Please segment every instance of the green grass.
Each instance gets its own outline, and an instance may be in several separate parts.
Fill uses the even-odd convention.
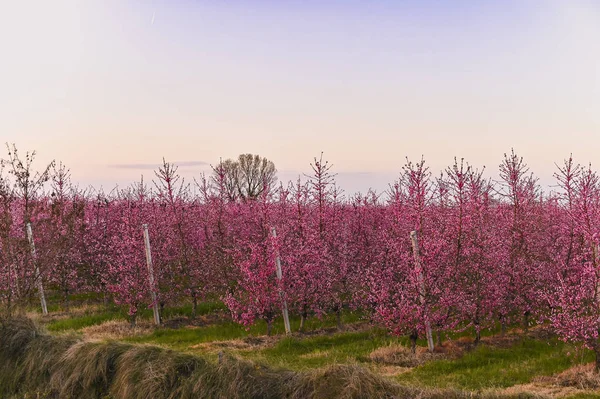
[[[398,381],[414,385],[445,388],[450,387],[477,390],[485,388],[504,387],[530,382],[534,376],[549,375],[560,372],[572,366],[575,360],[566,353],[573,350],[571,346],[557,340],[546,342],[530,339],[524,339],[509,348],[494,348],[484,345],[456,360],[441,360],[428,363],[398,377]],[[591,361],[593,357],[591,352],[587,352],[584,357],[584,361]]]
[[[232,322],[196,328],[187,328],[175,329],[161,328],[148,335],[133,337],[126,339],[127,342],[138,343],[150,343],[170,348],[181,351],[189,351],[191,346],[200,343],[215,341],[230,340],[245,337],[252,333],[245,331],[243,327]]]
[[[153,333],[144,336],[128,338],[129,342],[146,343],[152,343],[168,347],[179,350],[186,350],[192,345],[200,343],[238,339],[250,336],[261,336],[265,334],[266,330],[266,323],[261,320],[256,323],[248,329],[241,325],[230,321],[224,321],[220,323],[203,327],[174,329],[166,328],[157,329]],[[321,319],[312,319],[306,322],[306,331],[312,331],[323,328],[329,328],[334,327],[336,323],[334,316]],[[285,332],[282,320],[278,319],[273,326],[273,335],[281,335]],[[343,316],[344,322],[348,323],[357,319],[357,315],[353,314],[348,314]],[[299,320],[291,319],[292,330],[297,330],[299,326]]]
[[[97,309],[89,311],[82,315],[75,315],[67,319],[63,319],[53,320],[46,323],[47,331],[58,332],[73,330],[77,331],[89,326],[98,325],[110,320],[129,320],[127,307],[113,305],[105,307],[101,306]],[[164,309],[163,316],[164,319],[171,319],[177,317],[190,317],[192,313],[192,304],[185,304],[179,307],[169,307]],[[226,309],[222,303],[214,302],[206,302],[198,305],[197,312],[198,315],[205,315],[216,311],[220,311]],[[152,309],[142,309],[138,314],[138,320],[151,320],[153,316]]]
[[[509,348],[497,348],[484,345],[456,360],[441,360],[433,361],[397,377],[398,381],[412,386],[442,388],[458,388],[470,390],[479,390],[487,388],[502,388],[530,382],[534,376],[558,373],[574,365],[575,359],[566,353],[573,352],[573,347],[557,340],[546,342],[525,338]],[[281,337],[274,345],[266,348],[242,349],[224,349],[242,357],[278,368],[284,368],[298,371],[325,367],[334,364],[350,364],[361,363],[366,366],[371,365],[369,354],[375,349],[392,344],[407,344],[406,339],[390,336],[385,330],[373,328],[365,331],[336,333],[327,335]],[[248,331],[233,322],[197,328],[171,329],[159,329],[148,335],[126,339],[130,343],[150,343],[181,351],[200,353],[205,352],[204,348],[193,348],[195,344],[237,339],[264,334],[263,325],[254,326]],[[586,362],[593,359],[592,353],[588,351],[582,360]],[[320,326],[329,325],[332,321],[323,319]]]
[[[83,328],[104,323],[105,322],[111,320],[126,320],[128,316],[118,309],[106,309],[99,313],[95,313],[87,314],[66,319],[55,320],[47,323],[46,327],[48,331],[55,332],[60,332],[72,330],[77,331]]]
[[[376,348],[394,343],[400,343],[405,341],[391,336],[383,330],[375,328],[364,332],[352,332],[338,333],[331,335],[308,337],[286,337],[280,340],[275,346],[264,349],[239,353],[243,356],[256,361],[267,363],[273,366],[296,370],[300,370],[323,367],[329,365],[368,362],[368,355]]]
[[[151,343],[167,347],[178,350],[189,350],[191,345],[215,341],[221,341],[245,338],[249,336],[261,336],[265,334],[267,329],[265,321],[259,320],[248,329],[241,325],[230,321],[225,321],[207,326],[194,328],[181,328],[177,329],[161,328],[148,335],[129,338],[128,341],[138,343]],[[305,327],[307,331],[313,331],[326,328],[332,328],[336,326],[335,316],[329,316],[322,319],[314,318],[307,320]],[[343,314],[342,321],[347,324],[357,322],[360,318],[360,314],[348,312]],[[273,335],[283,335],[285,331],[281,317],[274,322],[272,331]],[[300,318],[292,317],[290,321],[292,331],[297,331],[300,324]]]
[[[69,307],[76,307],[83,304],[100,303],[102,302],[102,296],[96,293],[77,293],[69,295]],[[62,293],[54,290],[47,290],[46,293],[47,308],[50,313],[64,312],[64,299]],[[32,312],[41,313],[41,307],[39,298],[37,295],[33,295],[27,300],[25,309]]]
[[[183,305],[177,306],[168,306],[163,309],[162,314],[162,318],[165,320],[178,317],[192,317],[193,307],[191,303],[184,303]],[[215,301],[207,302],[198,303],[196,313],[197,316],[201,316],[220,311],[226,311],[227,309],[225,305],[221,302]],[[147,308],[147,307],[138,311],[138,317],[141,319],[153,319],[153,312],[152,308]],[[122,308],[127,311],[126,307]]]

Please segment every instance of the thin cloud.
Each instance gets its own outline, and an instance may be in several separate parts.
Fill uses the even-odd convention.
[[[121,169],[146,170],[155,170],[162,165],[159,163],[131,163],[129,164],[115,164],[109,165],[110,168]],[[188,167],[205,166],[210,164],[203,161],[181,161],[177,162],[171,162],[179,167],[184,168]]]

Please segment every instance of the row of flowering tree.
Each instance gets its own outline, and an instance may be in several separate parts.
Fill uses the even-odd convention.
[[[338,187],[330,164],[321,157],[314,160],[311,173],[288,184],[276,186],[272,174],[259,190],[254,175],[252,195],[239,195],[241,177],[229,163],[218,163],[211,174],[186,183],[177,171],[177,166],[164,161],[149,182],[142,180],[128,187],[107,192],[79,188],[71,182],[68,168],[52,163],[36,173],[33,154],[20,155],[12,146],[0,172],[0,299],[7,312],[35,297],[39,283],[59,296],[66,310],[73,294],[96,292],[102,299],[126,306],[133,324],[141,308],[157,305],[161,311],[182,302],[192,303],[194,316],[201,301],[219,299],[230,309],[233,319],[247,326],[264,319],[270,332],[285,300],[291,314],[299,317],[302,330],[308,318],[334,314],[341,330],[343,309],[356,309],[395,334],[409,336],[415,346],[418,337],[441,340],[444,333],[472,330],[478,343],[484,329],[520,324],[525,328],[536,322],[549,322],[564,339],[582,342],[600,354],[600,180],[591,167],[581,167],[569,158],[556,172],[557,191],[544,194],[522,158],[512,152],[504,156],[495,179],[486,178],[482,171],[458,159],[438,176],[433,176],[424,160],[405,162],[398,179],[382,195],[371,191],[346,197]],[[152,249],[154,281],[149,280],[142,227],[148,225]],[[32,227],[36,248],[35,255],[27,238],[27,223]],[[278,260],[284,273],[279,279],[276,272]]]

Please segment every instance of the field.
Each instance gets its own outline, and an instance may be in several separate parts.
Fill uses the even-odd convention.
[[[153,368],[153,362],[190,355],[218,367],[237,367],[241,364],[262,375],[281,376],[284,381],[260,386],[269,386],[271,397],[298,395],[294,397],[370,397],[375,394],[393,397],[522,397],[600,398],[600,378],[592,372],[593,352],[559,341],[545,326],[536,326],[526,332],[514,327],[503,336],[498,331],[486,331],[479,345],[474,345],[471,331],[443,336],[443,344],[430,355],[425,348],[426,342],[419,340],[417,355],[413,356],[408,349],[408,339],[395,337],[371,323],[360,313],[345,311],[342,317],[344,331],[338,331],[336,317],[313,318],[308,321],[304,332],[285,337],[282,320],[275,320],[272,336],[265,336],[266,324],[257,323],[247,330],[228,318],[225,306],[217,302],[205,302],[198,307],[197,317],[191,318],[192,304],[171,308],[165,313],[163,327],[153,327],[151,310],[143,310],[135,327],[131,328],[126,308],[104,305],[89,297],[75,299],[69,313],[50,307],[50,316],[43,317],[33,309],[26,314],[46,333],[66,346],[82,341],[97,351],[100,344],[112,349],[121,357],[129,351],[139,351],[138,368]],[[106,388],[100,388],[96,377],[87,376],[94,387],[91,391],[84,391],[86,376],[78,375],[79,381],[71,394],[105,391],[106,398],[137,397],[122,380],[110,382],[110,377],[106,377]],[[219,386],[217,397],[263,397],[267,393],[246,387],[256,377],[235,369],[235,388]],[[162,368],[160,373],[129,378],[129,383],[139,388],[140,377],[153,389],[152,397],[169,397],[177,391],[168,380],[169,371]],[[65,353],[71,352],[71,362],[81,362],[82,374],[98,369],[98,359],[88,350],[78,355],[65,348]],[[173,360],[169,365],[176,368],[177,379],[194,378],[193,372],[182,372]],[[292,316],[292,331],[298,331],[300,320]],[[286,393],[273,385],[295,385]],[[33,395],[45,392],[34,387],[26,394]],[[298,382],[299,377],[312,380],[312,385]],[[64,364],[52,372],[68,373],[74,370],[61,370]],[[47,397],[54,397],[52,390],[46,390]],[[61,380],[70,379],[63,374]]]
[[[31,172],[31,162],[19,159],[14,149],[2,164],[10,166],[11,174],[0,178],[0,317],[2,323],[0,388],[4,395],[69,398],[285,397],[289,398],[452,397],[591,397],[600,387],[600,178],[593,170],[566,160],[555,175],[561,191],[544,194],[521,157],[507,153],[499,168],[500,181],[485,180],[481,172],[458,160],[436,179],[423,161],[406,163],[388,192],[344,197],[338,189],[329,162],[316,157],[307,181],[275,186],[273,165],[270,178],[251,179],[266,161],[247,153],[236,162],[224,161],[192,186],[184,183],[175,166],[163,160],[150,189],[143,181],[107,194],[82,190],[70,183],[67,169],[51,164],[43,174]],[[51,187],[31,182],[31,176],[45,176]],[[285,314],[290,315],[288,334],[284,328]]]

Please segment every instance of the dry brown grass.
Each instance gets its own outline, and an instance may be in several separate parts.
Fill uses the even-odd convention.
[[[199,358],[151,346],[128,346],[126,351],[120,356],[115,366],[115,373],[111,382],[110,391],[111,397],[139,399],[152,398],[177,398],[181,397],[183,385],[196,370],[202,370],[209,373],[211,368],[206,362]]]
[[[335,365],[322,370],[318,370],[307,373],[295,384],[295,388],[291,394],[290,398],[298,399],[305,398],[326,398],[331,397],[332,392],[336,392],[336,397],[345,399],[356,398],[381,398],[416,397],[411,395],[418,393],[415,390],[401,387],[382,377],[378,376],[362,367],[354,365]]]
[[[465,343],[458,341],[453,340],[449,340],[444,342],[441,346],[436,346],[435,349],[436,352],[445,354],[447,358],[455,359],[463,356],[465,352],[474,348],[474,343]]]
[[[330,350],[318,350],[304,354],[298,356],[304,359],[319,358],[328,357],[332,354]]]
[[[152,333],[155,329],[155,326],[149,321],[139,320],[135,327],[131,327],[129,322],[122,320],[110,320],[97,325],[90,326],[82,329],[81,330],[85,337],[91,339],[101,339],[118,340],[130,337],[144,335]]]
[[[593,363],[583,365],[578,365],[552,376],[538,376],[529,384],[516,385],[505,389],[500,392],[511,395],[534,394],[548,398],[563,398],[577,394],[600,394],[600,374],[595,372]]]
[[[417,348],[416,354],[413,354],[410,349],[404,346],[396,344],[393,344],[378,348],[371,352],[369,356],[372,362],[379,364],[403,367],[415,367],[432,360],[440,359],[446,357],[443,353],[430,353],[424,348]]]
[[[222,341],[217,341],[205,342],[193,345],[188,348],[193,349],[202,349],[204,353],[216,353],[226,351],[248,351],[259,350],[273,346],[282,338],[277,336],[265,336],[259,337],[249,336],[242,339],[237,339]]]
[[[393,377],[409,372],[414,368],[410,367],[406,367],[389,365],[377,365],[372,368],[379,374],[386,377]]]
[[[531,397],[548,399],[559,398],[563,398],[583,392],[571,387],[560,387],[536,383],[530,383],[528,384],[523,384],[517,385],[496,391],[500,394],[508,395],[512,396],[532,398]]]
[[[21,317],[17,317],[7,321],[0,320],[0,397],[5,397],[11,394],[21,391],[25,392],[34,390],[41,395],[46,395],[50,389],[47,385],[51,370],[58,356],[76,342],[75,338],[67,336],[56,338],[41,334],[33,320]]]
[[[218,341],[207,342],[196,344],[189,347],[192,349],[202,349],[206,352],[218,352],[224,350],[248,350],[254,347],[243,340],[237,339],[238,340]]]
[[[440,346],[435,346],[435,352],[445,354],[446,357],[455,359],[476,348],[477,346],[473,337],[469,336],[463,336],[453,340],[449,339]],[[485,344],[486,346],[498,348],[511,348],[525,337],[522,329],[516,328],[509,331],[504,335],[495,335],[482,338],[479,344]],[[534,327],[526,335],[532,338],[546,340],[550,337],[548,330],[538,327]]]
[[[112,382],[118,358],[128,349],[127,345],[112,342],[108,343],[78,341],[68,348],[58,359],[50,379],[50,384],[57,392],[59,397],[87,397],[92,398],[106,395]]]
[[[535,381],[540,383],[551,384],[555,386],[566,387],[573,387],[578,389],[589,390],[589,389],[596,390],[600,389],[600,374],[595,371],[593,363],[582,365],[578,365],[568,369],[556,375],[549,377],[538,377]]]
[[[279,371],[231,356],[225,355],[222,362],[209,372],[201,370],[191,375],[183,385],[180,392],[182,397],[197,398],[235,399],[250,398],[281,398],[290,397],[285,392],[289,388],[289,384],[295,380],[298,374],[287,371]]]

